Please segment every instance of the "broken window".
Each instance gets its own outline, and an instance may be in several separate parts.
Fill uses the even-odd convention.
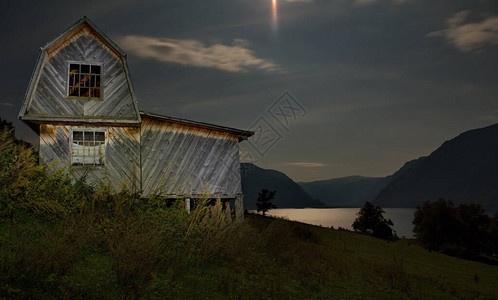
[[[90,64],[70,63],[69,66],[68,92],[68,96],[76,97],[93,98],[101,98],[101,87],[102,65]]]
[[[85,165],[102,166],[104,165],[105,151],[105,141],[106,135],[105,130],[100,130],[96,131],[92,130],[73,130],[72,135],[72,165]]]

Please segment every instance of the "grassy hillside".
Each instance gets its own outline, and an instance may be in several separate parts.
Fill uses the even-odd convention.
[[[351,232],[341,231],[282,220],[249,215],[244,224],[234,225],[225,219],[221,223],[213,218],[197,223],[193,214],[200,216],[201,212],[184,213],[180,206],[168,209],[171,216],[162,220],[167,226],[148,220],[152,215],[119,213],[99,220],[104,215],[82,216],[55,222],[23,213],[16,214],[11,221],[2,220],[0,227],[0,297],[65,298],[77,299],[90,298],[150,298],[243,299],[266,298],[391,299],[425,299],[429,298],[448,299],[496,299],[498,295],[498,267],[451,257],[435,252],[430,253],[409,240],[390,242]]]

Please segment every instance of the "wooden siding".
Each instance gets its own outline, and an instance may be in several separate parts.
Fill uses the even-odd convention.
[[[109,182],[114,191],[120,191],[125,188],[135,192],[140,192],[140,129],[135,127],[94,127],[107,129],[107,138],[105,158],[105,166],[71,166],[71,150],[70,145],[72,129],[71,126],[42,124],[40,127],[40,156],[48,166],[60,168],[66,168],[76,180],[86,175],[86,179],[89,184],[96,185],[102,182]]]
[[[239,161],[238,137],[230,133],[204,129],[198,127],[163,121],[142,117],[141,137],[142,167],[142,195],[161,194],[166,196],[185,195],[183,196],[210,195],[214,197],[233,197],[241,192]]]
[[[127,77],[123,60],[114,51],[103,44],[98,36],[85,26],[61,46],[42,57],[42,65],[39,71],[41,73],[35,79],[34,91],[30,96],[24,117],[76,117],[80,119],[107,119],[105,118],[139,120],[138,114],[130,83]],[[83,100],[67,99],[68,61],[96,62],[103,63],[102,100]]]
[[[69,143],[71,130],[69,126],[57,126],[44,124],[40,126],[40,142],[39,147],[40,157],[47,165],[59,168],[67,168],[70,164],[70,147]]]
[[[140,192],[140,129],[136,127],[109,127],[108,134],[108,141],[106,152],[106,166],[109,178],[114,189],[118,191],[124,188],[136,192]]]

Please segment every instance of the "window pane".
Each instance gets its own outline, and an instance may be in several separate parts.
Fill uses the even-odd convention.
[[[94,139],[94,132],[86,132],[88,131],[84,132],[84,140],[87,141],[93,141]]]
[[[101,66],[96,65],[92,65],[91,68],[91,72],[92,74],[96,74],[100,75],[101,73]]]
[[[90,65],[88,65],[82,64],[81,67],[81,73],[90,73]]]
[[[88,87],[89,85],[90,75],[84,75],[82,74],[80,78],[80,85],[83,87]]]
[[[74,75],[69,75],[69,86],[74,86]]]
[[[76,141],[83,141],[83,132],[81,131],[73,131],[73,142]]]
[[[75,73],[79,73],[79,65],[77,64],[70,64],[70,72],[71,74]]]
[[[95,141],[103,141],[101,142],[105,141],[105,133],[103,132],[95,132]]]
[[[95,85],[95,87],[101,87],[101,76],[97,75],[95,79],[96,80]]]
[[[80,97],[89,97],[89,88],[80,88]]]
[[[77,88],[71,87],[69,90],[69,96],[79,96],[79,89]]]
[[[100,89],[96,88],[98,89],[94,89],[94,97],[96,97],[100,98],[101,97],[100,94]]]

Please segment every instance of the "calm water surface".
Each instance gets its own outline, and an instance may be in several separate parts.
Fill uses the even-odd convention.
[[[334,208],[324,209],[307,208],[303,209],[273,209],[267,212],[268,215],[287,218],[287,219],[315,225],[319,225],[325,227],[329,227],[333,226],[335,228],[341,227],[352,230],[351,226],[357,215],[356,215],[360,208]],[[392,220],[394,224],[394,229],[399,237],[413,238],[412,228],[413,228],[412,222],[415,209],[409,208],[385,208],[384,217]]]

